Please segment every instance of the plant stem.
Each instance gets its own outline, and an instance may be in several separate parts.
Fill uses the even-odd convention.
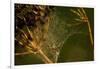
[[[91,28],[89,20],[84,9],[82,8],[81,8],[83,12],[83,14],[86,16],[84,16],[87,20],[88,27],[90,38],[90,40],[93,47],[93,40]]]
[[[91,42],[92,46],[93,44],[93,40],[92,33],[90,25],[90,23],[91,22],[87,21],[89,33]]]
[[[21,53],[17,53],[14,55],[18,56],[16,55],[22,55],[33,54],[32,52],[25,52]]]
[[[41,57],[45,63],[53,63],[44,53],[41,49],[38,51],[38,55],[41,56]]]

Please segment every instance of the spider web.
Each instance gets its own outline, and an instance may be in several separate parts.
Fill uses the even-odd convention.
[[[37,28],[35,28],[31,26],[28,26],[26,25],[22,27],[24,28],[20,29],[17,27],[15,28],[21,32],[17,33],[16,31],[16,38],[20,45],[24,46],[22,47],[26,46],[28,50],[29,48],[31,50],[29,50],[32,54],[33,51],[35,55],[38,49],[37,48],[37,47],[41,48],[41,49],[47,57],[55,63],[57,62],[60,52],[60,51],[63,46],[63,45],[68,38],[72,35],[77,33],[81,33],[83,32],[78,32],[78,31],[74,29],[76,28],[71,28],[76,25],[78,24],[71,24],[68,22],[64,21],[58,17],[56,11],[54,12],[52,12],[51,16],[50,14],[51,18],[49,18],[49,22],[48,24],[50,25],[44,25],[46,26],[48,30],[46,30],[46,33],[45,33],[43,25],[41,25],[41,22],[37,22],[36,25],[37,23]],[[42,17],[41,15],[40,17]]]

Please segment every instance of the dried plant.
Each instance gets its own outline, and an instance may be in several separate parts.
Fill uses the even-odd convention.
[[[93,38],[91,28],[89,20],[87,15],[84,9],[83,8],[79,8],[76,10],[71,9],[72,12],[78,16],[80,17],[78,18],[76,18],[75,21],[80,21],[78,22],[86,23],[88,25],[88,29],[89,33],[92,46],[93,46]]]
[[[16,53],[17,57],[19,55],[34,54],[38,56],[46,63],[53,63],[53,61],[51,61],[43,51],[42,48],[44,41],[45,43],[46,36],[48,31],[49,21],[51,17],[48,15],[50,15],[50,11],[52,10],[50,7],[46,6],[47,7],[43,6],[25,5],[16,5],[15,8],[16,8],[15,10],[16,14],[15,12],[16,19],[14,20],[16,20],[16,24],[15,31],[16,31],[15,36],[15,40],[16,44],[19,44],[19,46],[22,46],[28,51],[20,53]],[[21,21],[23,21],[22,23],[22,27],[21,25]],[[17,21],[21,20],[20,23]]]

